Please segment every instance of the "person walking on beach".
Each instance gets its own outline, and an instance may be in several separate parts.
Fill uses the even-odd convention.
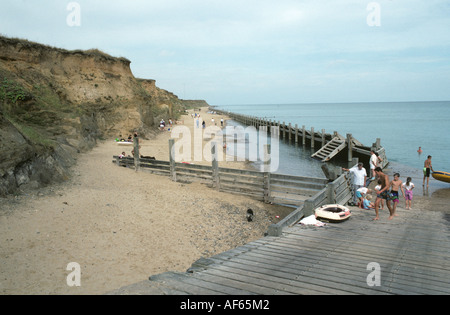
[[[401,180],[399,179],[400,175],[399,173],[395,173],[394,175],[394,179],[390,183],[391,192],[390,193],[390,198],[393,202],[393,206],[392,207],[394,215],[395,213],[397,204],[399,203],[399,191],[400,189],[404,198],[405,196],[405,195],[402,184],[403,184]]]
[[[412,180],[411,177],[408,177],[406,183],[405,183],[402,185],[405,191],[405,207],[407,210],[411,210],[411,206],[413,197],[413,190],[415,186],[414,185],[411,181]]]
[[[375,170],[376,174],[379,178],[381,182],[380,185],[381,185],[381,189],[377,191],[377,196],[375,204],[375,211],[376,217],[372,220],[379,220],[379,211],[378,211],[380,203],[383,201],[381,200],[386,200],[386,204],[388,208],[390,213],[389,220],[393,219],[394,215],[394,213],[390,203],[388,190],[390,186],[389,177],[384,173],[380,167],[377,167]]]
[[[353,204],[356,205],[357,201],[357,193],[356,193],[359,188],[365,187],[367,177],[367,173],[365,168],[363,167],[363,163],[359,163],[355,166],[350,169],[343,168],[344,171],[349,171],[353,176]]]
[[[431,161],[432,157],[433,156],[429,155],[428,156],[424,163],[424,173],[423,182],[423,186],[425,186],[425,179],[427,179],[427,189],[429,186],[429,180],[431,172],[432,171],[434,172]]]

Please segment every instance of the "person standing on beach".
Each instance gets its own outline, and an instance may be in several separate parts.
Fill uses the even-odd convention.
[[[370,160],[370,164],[371,176],[372,176],[370,180],[372,181],[375,180],[375,169],[377,166],[378,159],[377,156],[373,150],[371,150],[370,153],[371,155]]]
[[[407,210],[411,210],[411,206],[413,197],[413,190],[415,186],[414,185],[411,181],[413,179],[410,177],[408,177],[406,183],[405,183],[402,185],[405,191],[405,207]]]
[[[365,168],[363,167],[363,163],[359,163],[355,166],[350,169],[343,168],[344,171],[349,171],[353,176],[353,204],[356,205],[357,201],[357,193],[356,193],[359,188],[365,187],[367,177],[367,173]]]
[[[391,190],[391,198],[390,198],[393,202],[393,213],[395,214],[397,204],[399,203],[399,191],[400,189],[404,198],[405,196],[405,192],[404,192],[402,184],[403,184],[401,180],[399,179],[400,175],[399,173],[395,173],[394,176],[394,180],[392,180],[390,184]]]
[[[375,170],[376,174],[379,178],[381,182],[380,185],[381,185],[381,189],[377,191],[377,196],[375,204],[375,212],[376,216],[373,220],[379,220],[379,211],[378,211],[380,203],[383,201],[381,200],[386,200],[386,204],[388,208],[390,213],[389,220],[393,219],[395,213],[394,213],[390,203],[388,190],[390,186],[389,178],[388,175],[384,174],[381,168],[377,167]]]
[[[425,186],[425,179],[427,179],[427,189],[429,186],[429,180],[431,172],[432,171],[434,172],[431,161],[432,157],[433,156],[429,155],[428,156],[424,163],[424,173],[423,182],[423,186]]]

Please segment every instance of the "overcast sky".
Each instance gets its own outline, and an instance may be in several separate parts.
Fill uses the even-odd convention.
[[[17,37],[69,50],[97,48],[111,55],[131,59],[131,68],[136,77],[156,80],[158,86],[186,99],[204,99],[212,105],[245,104],[398,101],[450,100],[450,0],[279,0],[275,1],[255,0],[146,0],[82,0],[76,1],[54,0],[0,0],[0,34],[10,37]]]

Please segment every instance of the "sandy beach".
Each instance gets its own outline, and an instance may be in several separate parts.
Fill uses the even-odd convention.
[[[167,177],[115,166],[111,158],[125,150],[129,155],[132,148],[119,146],[111,139],[100,142],[91,152],[79,156],[69,181],[59,185],[54,185],[38,191],[28,192],[2,199],[0,209],[0,294],[102,294],[146,279],[150,276],[168,271],[185,271],[198,258],[211,256],[262,237],[270,224],[275,223],[291,212],[291,208],[265,204],[246,197],[219,192],[199,183],[186,184],[173,182]],[[167,131],[158,131],[154,138],[141,140],[141,154],[155,157],[160,160],[169,160],[168,145],[171,134]],[[422,195],[418,191],[413,202],[413,209],[447,211],[448,188]],[[81,287],[68,287],[66,279],[71,271],[65,270],[70,262],[77,262],[81,268]],[[219,162],[221,166],[240,168],[250,167],[246,162]],[[189,114],[181,119],[192,133],[196,123]],[[252,208],[256,214],[254,222],[246,222],[245,215],[247,208]],[[213,116],[220,123],[220,116],[205,113],[205,108],[201,116],[209,123]],[[380,213],[381,220],[387,220],[387,209]],[[403,198],[398,207],[404,208]],[[352,206],[352,211],[362,211]]]
[[[277,222],[290,212],[291,208],[265,204],[246,197],[218,192],[199,183],[186,184],[173,182],[167,177],[120,167],[112,163],[112,157],[121,153],[124,149],[109,139],[98,143],[92,151],[78,156],[77,164],[72,170],[72,177],[65,183],[48,187],[39,191],[28,192],[2,199],[0,209],[0,294],[101,294],[146,279],[151,275],[169,271],[185,271],[193,262],[202,257],[208,257],[262,237],[270,224]],[[153,156],[161,160],[169,160],[168,145],[170,131],[159,132],[155,138],[142,141],[141,154]],[[65,270],[70,262],[77,262],[81,268],[81,287],[68,287],[66,279],[72,270]],[[221,166],[240,168],[249,167],[245,162],[220,162]],[[247,222],[245,216],[247,208],[252,208],[256,213],[254,222]],[[184,124],[193,130],[195,121],[189,116],[183,116]],[[202,115],[209,125],[211,116],[203,110]],[[219,123],[221,117],[215,116]]]

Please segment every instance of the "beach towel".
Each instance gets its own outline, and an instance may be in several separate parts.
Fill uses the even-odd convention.
[[[302,219],[300,222],[300,224],[305,225],[313,225],[319,227],[325,226],[326,224],[316,219],[315,214],[311,215]]]

